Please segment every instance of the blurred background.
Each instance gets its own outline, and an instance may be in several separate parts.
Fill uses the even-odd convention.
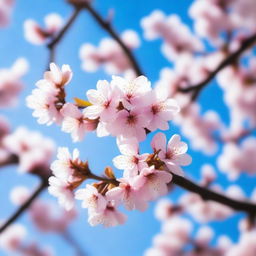
[[[39,131],[44,135],[54,140],[57,146],[65,146],[71,149],[78,148],[81,153],[81,158],[89,161],[92,170],[99,174],[103,171],[105,166],[112,166],[112,158],[120,154],[113,137],[98,138],[94,133],[89,133],[82,142],[73,143],[69,134],[61,132],[59,127],[55,125],[49,126],[39,125],[36,119],[32,117],[32,110],[26,107],[25,99],[35,87],[35,82],[41,79],[48,61],[48,50],[44,45],[38,46],[30,43],[24,39],[24,21],[29,18],[36,20],[39,24],[43,25],[43,18],[50,13],[57,13],[66,20],[72,12],[72,7],[63,0],[46,1],[42,0],[17,0],[14,6],[10,24],[6,27],[0,29],[0,68],[11,67],[17,58],[25,57],[29,64],[29,72],[21,79],[24,83],[24,88],[19,97],[18,105],[12,108],[1,109],[1,114],[7,117],[13,130],[20,126],[24,126],[31,130]],[[129,256],[142,255],[145,250],[151,246],[153,236],[160,231],[160,223],[154,216],[155,202],[150,203],[149,209],[143,213],[136,211],[128,212],[128,220],[124,225],[112,228],[92,227],[87,223],[87,211],[77,202],[78,217],[69,226],[69,231],[80,246],[91,256]],[[114,12],[112,24],[119,34],[127,29],[135,30],[140,37],[141,45],[134,53],[144,72],[153,85],[159,78],[159,71],[165,67],[173,68],[173,63],[167,60],[161,52],[161,40],[148,41],[144,39],[143,32],[140,22],[143,17],[147,16],[155,9],[162,10],[166,15],[177,14],[185,24],[193,30],[193,21],[188,14],[188,10],[193,1],[176,1],[162,0],[157,2],[153,0],[144,1],[94,0],[93,5],[103,17],[107,16],[110,9]],[[93,73],[85,72],[81,69],[81,61],[79,57],[79,49],[83,43],[91,43],[97,46],[103,37],[110,37],[99,26],[85,10],[78,18],[59,45],[56,52],[56,64],[70,64],[74,74],[72,81],[67,87],[67,96],[70,101],[75,97],[84,98],[88,89],[95,88],[98,79],[112,79],[102,68]],[[4,220],[14,212],[17,207],[10,202],[10,192],[16,186],[25,186],[32,190],[38,185],[39,180],[32,175],[18,173],[16,166],[8,166],[0,171],[0,219]],[[74,255],[74,249],[58,234],[40,232],[31,222],[30,216],[25,213],[19,218],[18,223],[24,224],[28,231],[27,239],[53,248],[55,255]],[[201,105],[202,113],[213,108],[219,115],[224,125],[230,122],[228,109],[223,100],[223,93],[214,80],[200,95],[198,101]],[[201,178],[200,169],[203,164],[211,164],[217,169],[216,160],[222,149],[221,145],[214,155],[207,155],[197,150],[193,150],[187,137],[182,135],[182,139],[189,144],[189,153],[193,159],[192,165],[184,168],[186,176],[196,181]],[[236,222],[245,215],[239,213],[225,220],[225,225],[220,221],[211,221],[208,225],[214,228],[216,235],[223,234],[228,235],[233,241],[237,241],[239,233]],[[216,182],[224,188],[233,184],[238,184],[243,190],[249,198],[255,186],[255,178],[242,173],[238,180],[230,181],[223,172],[217,171],[218,178]],[[142,152],[150,152],[150,141],[155,133],[151,133],[146,141],[142,143]],[[171,122],[171,128],[165,133],[169,139],[173,133],[180,133],[180,127]],[[177,188],[167,196],[175,201],[184,190]],[[39,197],[57,205],[57,200],[51,196],[46,191]],[[206,42],[206,51],[213,51],[214,47]],[[9,254],[0,248],[0,255],[16,255],[13,253]],[[199,224],[187,215],[197,228]]]

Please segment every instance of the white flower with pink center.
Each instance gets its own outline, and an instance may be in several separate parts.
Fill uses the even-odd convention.
[[[190,156],[186,153],[188,149],[188,145],[180,140],[180,136],[176,134],[171,137],[167,145],[166,136],[162,133],[157,133],[153,138],[151,142],[151,145],[155,153],[159,151],[158,155],[161,160],[165,163],[169,171],[170,171],[178,175],[183,175],[183,172],[180,166],[186,166],[190,164],[192,160]]]
[[[109,201],[113,200],[118,203],[123,203],[127,210],[133,210],[137,209],[141,211],[145,211],[148,205],[145,196],[143,196],[143,191],[140,189],[144,186],[142,185],[144,184],[135,182],[134,178],[123,178],[118,180],[121,182],[118,187],[116,187],[110,190],[106,193],[106,196]],[[139,188],[138,186],[139,183]]]
[[[95,226],[101,224],[105,226],[106,227],[110,227],[119,225],[124,224],[126,220],[126,216],[122,213],[117,210],[115,206],[112,202],[109,202],[103,212],[98,213],[94,211],[89,211],[89,217],[88,222],[89,222],[91,226]]]
[[[98,192],[97,188],[89,184],[87,184],[85,189],[81,189],[77,190],[75,194],[75,198],[79,200],[82,200],[82,207],[84,208],[88,208],[89,212],[92,212],[101,213],[105,210],[107,205],[107,201],[105,197],[101,194]]]
[[[85,117],[85,109],[82,113],[75,105],[71,103],[67,103],[62,107],[61,111],[60,111],[64,118],[62,124],[62,131],[69,133],[71,133],[71,136],[74,142],[80,141],[84,138],[85,134],[89,132],[89,131],[93,131],[97,128],[98,122],[97,120],[89,120],[89,119]]]
[[[150,131],[154,131],[158,129],[165,130],[169,129],[168,121],[172,120],[175,115],[180,111],[180,108],[177,103],[174,99],[170,99],[166,93],[166,91],[159,87],[160,88],[155,89],[150,96],[151,104],[150,102],[149,106],[146,111],[146,115],[147,115],[150,121],[147,127]]]
[[[57,88],[62,87],[70,82],[72,78],[73,74],[71,69],[69,65],[63,64],[65,65],[62,65],[61,69],[54,63],[50,63],[50,70],[45,72],[44,75],[44,79],[49,81],[53,83]]]
[[[123,106],[128,109],[131,109],[132,106],[141,107],[147,105],[148,97],[148,93],[151,92],[151,84],[149,80],[144,76],[140,76],[136,78],[133,80],[127,80],[121,77],[117,76],[113,76],[112,79],[111,84],[116,87],[120,88],[120,95]]]
[[[73,188],[71,184],[65,180],[61,178],[53,176],[52,175],[49,179],[49,185],[48,190],[50,194],[58,198],[58,203],[62,206],[68,211],[72,209],[74,206],[74,195]]]
[[[118,112],[115,121],[111,122],[112,123],[107,123],[107,129],[110,133],[110,134],[118,137],[122,136],[126,138],[135,138],[139,141],[143,141],[146,137],[146,133],[145,129],[147,126],[148,122],[148,118],[144,114],[142,110],[138,108],[134,109],[130,110],[131,111],[126,110],[122,110]]]
[[[159,197],[167,194],[168,193],[168,189],[167,185],[172,179],[172,175],[169,173],[165,171],[160,171],[156,170],[154,166],[153,166],[146,168],[142,169],[139,175],[134,178],[134,183],[133,183],[135,187],[142,187],[141,190],[141,196],[148,200],[154,200]]]
[[[73,180],[72,175],[74,171],[74,164],[78,165],[81,164],[81,160],[79,158],[79,153],[78,149],[74,149],[73,152],[72,156],[67,148],[65,147],[59,147],[57,157],[58,159],[53,162],[50,167],[52,171],[55,176],[64,180],[71,181]]]
[[[85,116],[91,119],[95,119],[100,118],[101,121],[110,121],[114,119],[117,111],[117,109],[119,102],[119,92],[118,88],[109,83],[105,80],[99,80],[97,84],[97,90],[92,89],[87,91],[87,96],[89,100],[92,105],[87,107],[84,111]]]
[[[115,167],[121,170],[124,170],[123,176],[126,177],[132,177],[137,175],[141,169],[148,166],[146,162],[146,160],[149,154],[144,154],[140,155],[139,152],[139,148],[138,141],[132,138],[128,140],[126,139],[121,139],[117,141],[118,147],[122,155],[116,156],[118,157],[113,158],[113,163]]]

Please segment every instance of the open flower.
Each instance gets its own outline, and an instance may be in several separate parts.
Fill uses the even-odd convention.
[[[174,173],[179,175],[183,175],[183,172],[180,166],[185,166],[190,164],[192,160],[190,156],[186,153],[188,148],[186,143],[180,141],[180,136],[175,134],[171,137],[167,145],[166,137],[163,133],[157,133],[153,138],[151,142],[151,145],[155,153],[156,152],[160,151],[159,152],[158,156],[166,165],[169,170]]]

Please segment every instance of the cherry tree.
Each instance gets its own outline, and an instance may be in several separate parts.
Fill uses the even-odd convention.
[[[24,39],[33,45],[47,48],[47,63],[37,62],[46,68],[26,97],[26,104],[38,124],[38,129],[43,126],[57,127],[59,133],[68,133],[73,147],[58,145],[43,134],[23,126],[12,130],[5,117],[0,115],[0,165],[3,169],[9,165],[17,165],[17,171],[25,175],[34,175],[40,180],[39,187],[32,191],[18,183],[9,196],[17,209],[11,216],[1,221],[0,232],[0,247],[7,252],[17,252],[23,255],[55,255],[53,250],[41,247],[39,242],[25,242],[26,228],[16,222],[23,213],[27,212],[32,222],[42,232],[53,232],[58,234],[74,247],[78,256],[86,254],[69,231],[69,224],[78,217],[77,210],[79,204],[92,227],[99,225],[109,228],[126,224],[130,211],[137,210],[143,212],[147,211],[151,203],[156,201],[155,216],[161,223],[160,231],[152,239],[152,245],[143,252],[145,256],[211,255],[216,256],[234,256],[255,255],[256,230],[255,226],[256,202],[256,189],[244,186],[249,176],[254,182],[256,169],[256,140],[255,136],[256,114],[256,97],[255,76],[256,64],[254,46],[256,42],[256,2],[251,0],[193,0],[187,12],[193,23],[187,25],[178,14],[171,14],[157,8],[136,22],[140,25],[142,33],[129,28],[120,32],[115,29],[115,13],[111,9],[107,17],[101,14],[92,0],[71,0],[62,3],[71,8],[70,18],[65,18],[55,12],[45,15],[43,26],[41,21],[28,18],[24,22]],[[93,20],[107,35],[96,44],[85,42],[77,49],[81,70],[74,70],[68,61],[59,65],[57,57],[62,54],[59,46],[78,19],[84,13],[90,16]],[[13,107],[16,103],[24,85],[22,78],[30,69],[26,59],[18,57],[12,67],[0,70],[0,108]],[[115,140],[118,153],[100,173],[92,168],[94,164],[89,161],[76,146],[80,143],[88,147],[87,138],[93,132],[99,141],[104,137],[110,137]],[[158,55],[166,60],[167,66],[157,71],[158,79],[154,81],[151,74],[145,72],[136,50],[158,39],[159,47],[154,48]],[[81,86],[79,95],[70,94],[79,72],[88,75],[97,74],[97,81],[87,89]],[[14,1],[4,0],[0,5],[0,26],[5,27],[10,22]],[[220,233],[212,223],[220,222],[224,225],[233,218],[231,233],[240,232],[236,240],[228,233]],[[226,110],[212,108],[213,96],[206,93],[214,86],[219,88],[219,100]],[[45,202],[39,196],[45,190],[55,199],[54,203]],[[196,170],[191,162],[196,160],[202,167]],[[98,155],[94,158],[101,162],[102,156]],[[101,78],[102,71],[107,74]],[[181,188],[177,196],[176,189]]]

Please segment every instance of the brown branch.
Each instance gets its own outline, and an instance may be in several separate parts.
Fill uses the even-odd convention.
[[[185,93],[193,92],[192,97],[193,102],[198,96],[201,91],[210,81],[214,79],[217,74],[223,69],[229,65],[235,63],[241,55],[243,53],[251,47],[253,46],[253,45],[256,41],[256,34],[255,34],[243,41],[239,49],[234,52],[221,62],[214,71],[210,72],[209,76],[204,80],[198,84],[191,86],[187,88],[180,88],[179,91]]]
[[[46,179],[47,180],[42,179],[40,184],[36,190],[34,192],[27,200],[23,205],[21,205],[19,209],[0,227],[0,233],[1,233],[7,228],[23,214],[30,206],[34,201],[40,194],[48,185],[48,180]]]
[[[8,165],[14,164],[18,164],[19,160],[18,156],[14,154],[10,154],[8,157],[1,162],[0,163],[0,167],[4,167]]]
[[[201,196],[203,200],[209,201],[208,200],[214,201],[229,207],[237,211],[242,211],[247,213],[251,216],[256,216],[256,204],[254,204],[248,201],[242,201],[231,198],[208,189],[208,188],[200,186],[193,182],[187,179],[186,178],[172,173],[173,177],[171,183],[169,184],[175,184],[186,190],[197,194]],[[109,183],[111,183],[117,186],[119,185],[119,181],[115,179],[110,179],[98,176],[94,174],[89,170],[89,173],[88,178],[94,179],[102,181]]]
[[[177,185],[189,191],[197,194],[201,196],[203,200],[211,200],[220,203],[229,207],[237,211],[242,211],[247,213],[252,216],[256,216],[256,205],[250,202],[246,201],[242,201],[233,199],[226,196],[210,190],[204,187],[202,187],[183,177],[173,174],[173,177],[172,182]]]
[[[47,45],[48,48],[50,53],[49,62],[50,63],[55,61],[56,49],[56,47],[58,44],[62,39],[65,35],[66,33],[74,22],[78,16],[81,10],[81,8],[79,7],[75,7],[73,11],[73,12],[70,17],[67,21],[66,23],[56,36],[52,38],[52,39]]]
[[[143,75],[143,73],[132,52],[131,51],[124,43],[120,38],[111,25],[112,24],[108,21],[104,20],[98,12],[88,3],[83,3],[82,5],[93,17],[104,30],[108,32],[111,36],[119,45],[127,57],[131,64],[133,68],[137,75],[138,76]]]

